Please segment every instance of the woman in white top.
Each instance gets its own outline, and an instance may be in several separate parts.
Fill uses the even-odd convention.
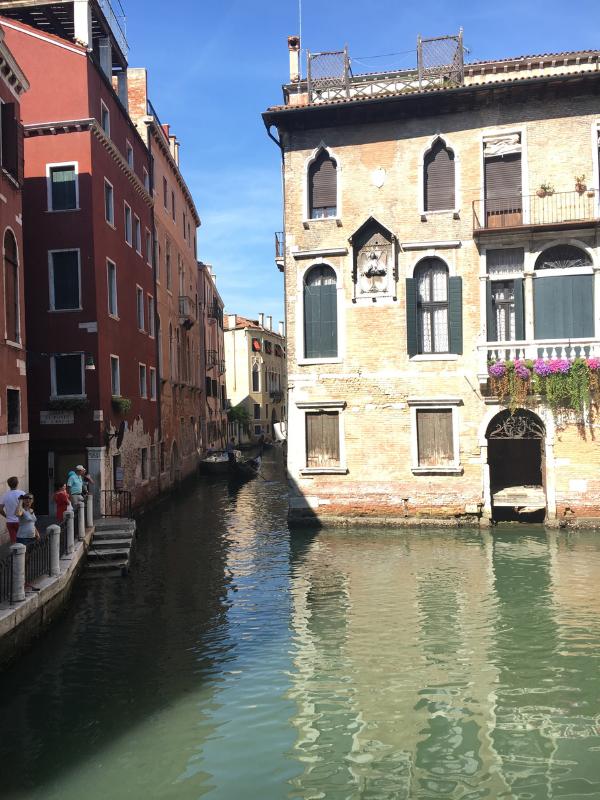
[[[33,495],[29,494],[24,494],[20,499],[19,505],[16,512],[18,519],[19,525],[17,533],[17,543],[22,544],[29,547],[41,538],[36,525],[37,518],[33,510]],[[37,592],[40,589],[27,582],[24,590]]]

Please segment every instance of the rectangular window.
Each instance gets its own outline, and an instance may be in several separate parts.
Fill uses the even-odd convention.
[[[149,478],[149,464],[148,449],[149,448],[145,447],[140,450],[141,476],[142,481],[147,481]]]
[[[148,171],[144,166],[143,171],[143,183],[145,188],[149,193],[150,189],[150,179]]]
[[[252,392],[260,392],[260,369],[258,365],[254,365],[252,369]]]
[[[182,214],[183,233],[184,239],[185,241],[187,237],[187,232],[186,217],[185,210]]]
[[[2,167],[17,181],[22,180],[20,164],[20,146],[22,142],[22,131],[20,127],[16,112],[16,105],[13,101],[12,103],[0,103],[1,129],[1,148],[0,150]]]
[[[66,251],[53,251],[49,252],[50,304],[50,310],[79,310],[81,305],[80,292],[80,267],[78,250],[70,250]]]
[[[163,179],[163,204],[165,209],[168,209],[168,187],[167,180],[164,176]]]
[[[150,448],[150,465],[151,477],[154,478],[157,476],[158,465],[157,458],[157,446],[153,444]]]
[[[125,240],[131,247],[132,243],[132,212],[130,207],[125,201],[124,206],[124,213],[125,235]]]
[[[146,365],[142,364],[139,364],[139,389],[140,397],[147,398],[147,376]]]
[[[21,419],[20,396],[20,391],[17,389],[9,389],[7,391],[7,431],[8,435],[13,435],[21,433]]]
[[[111,378],[111,388],[112,396],[119,397],[121,392],[120,387],[120,364],[118,356],[110,356]]]
[[[262,427],[259,425],[255,425],[254,427],[254,431],[255,435],[259,436],[262,432]]]
[[[104,183],[104,192],[105,214],[105,219],[109,224],[114,226],[114,192],[113,187],[105,178]]]
[[[107,271],[108,293],[108,311],[111,316],[118,317],[117,288],[117,283],[116,264],[110,260],[107,259]]]
[[[173,190],[171,193],[171,208],[172,218],[174,222],[176,219],[176,213],[175,194]]]
[[[212,387],[211,378],[206,376],[205,381],[205,386],[206,396],[210,398],[212,391]]]
[[[57,397],[64,396],[81,396],[84,394],[83,371],[83,356],[80,352],[76,354],[60,355],[56,355],[52,357],[52,394]]]
[[[134,225],[133,230],[135,246],[136,252],[142,256],[142,248],[141,227],[140,218],[136,215],[134,215]]]
[[[518,132],[484,139],[485,224],[487,228],[509,227],[522,224],[523,203],[522,198],[522,169],[521,136]]]
[[[212,386],[211,387],[211,395],[214,397],[218,397],[218,382],[216,379],[212,379],[211,382]]]
[[[261,418],[261,409],[260,404],[253,404],[254,419],[256,420],[260,420]]]
[[[339,411],[323,411],[306,412],[306,464],[308,469],[339,467],[340,463],[339,418]]]
[[[150,390],[150,400],[157,400],[157,380],[156,369],[152,367],[149,368]]]
[[[145,234],[146,256],[147,265],[152,266],[152,256],[153,252],[152,245],[152,237],[150,232],[147,228]]]
[[[141,331],[145,331],[144,308],[144,297],[143,290],[138,286],[136,289],[136,309],[138,329]]]
[[[104,132],[108,136],[110,136],[110,114],[108,108],[102,100],[101,102],[101,126]]]
[[[126,159],[129,167],[132,169],[134,168],[134,154],[133,149],[129,141],[126,141]]]
[[[48,176],[49,199],[48,208],[52,211],[57,211],[74,210],[78,208],[78,178],[75,164],[50,166]]]
[[[147,298],[148,316],[148,331],[149,335],[153,338],[155,334],[155,315],[154,298],[149,294]]]
[[[172,276],[171,255],[170,242],[167,238],[166,243],[166,282],[167,290],[172,290]]]
[[[453,422],[452,409],[416,409],[417,431],[418,467],[449,467],[455,464],[453,437]]]

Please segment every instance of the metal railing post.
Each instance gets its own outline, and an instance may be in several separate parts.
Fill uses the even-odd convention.
[[[86,525],[87,529],[93,527],[94,522],[93,515],[93,496],[90,492],[85,499]]]
[[[14,544],[10,547],[12,558],[12,582],[11,603],[25,601],[25,564],[26,546],[22,544]]]
[[[64,512],[64,516],[66,520],[66,552],[68,555],[73,553],[74,547],[74,510]]]
[[[54,524],[47,527],[46,532],[49,539],[50,551],[49,555],[50,557],[49,571],[51,577],[56,577],[60,575],[60,526],[55,524]]]
[[[79,541],[83,541],[85,538],[85,503],[81,500],[78,505],[77,513],[78,529],[78,537]]]

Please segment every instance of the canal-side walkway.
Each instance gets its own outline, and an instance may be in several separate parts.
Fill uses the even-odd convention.
[[[24,545],[18,544],[3,548],[3,552],[0,556],[0,665],[10,660],[48,625],[66,603],[74,581],[84,563],[84,557],[91,543],[95,531],[91,499],[86,508],[83,506],[67,514],[62,525],[48,525],[42,534],[42,538],[26,554]],[[35,590],[27,590],[25,586],[34,586]]]

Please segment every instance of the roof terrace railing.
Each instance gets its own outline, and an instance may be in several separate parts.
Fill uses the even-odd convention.
[[[113,0],[117,5],[119,13],[116,13],[110,0],[97,0],[100,8],[104,14],[114,36],[126,59],[128,56],[128,44],[126,36],[126,17],[125,12],[121,4],[120,0]]]

